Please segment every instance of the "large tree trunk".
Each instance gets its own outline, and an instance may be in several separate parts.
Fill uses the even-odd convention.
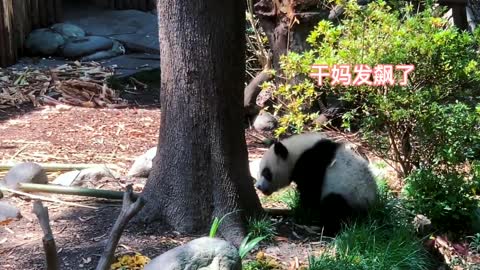
[[[158,8],[161,57],[161,106],[162,110],[158,152],[154,162],[154,167],[144,189],[144,195],[147,202],[141,214],[145,221],[159,220],[183,233],[204,232],[210,227],[213,217],[219,217],[234,211],[242,210],[228,216],[220,228],[220,234],[238,245],[244,234],[243,218],[261,210],[261,206],[254,189],[248,166],[248,157],[243,126],[243,83],[245,71],[245,12],[244,1],[233,0],[215,1],[211,0],[197,1],[165,0],[159,2]]]

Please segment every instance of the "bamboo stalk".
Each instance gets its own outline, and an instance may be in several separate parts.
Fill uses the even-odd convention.
[[[47,184],[20,183],[19,183],[18,185],[18,189],[27,192],[39,192],[60,194],[67,195],[85,196],[90,197],[110,199],[122,199],[124,192],[118,191],[109,190],[101,189],[94,189],[79,187],[69,187],[57,185]],[[135,193],[134,196],[138,196]]]
[[[4,191],[19,195],[25,196],[35,200],[39,200],[44,201],[59,203],[65,205],[80,207],[92,209],[97,209],[97,207],[85,205],[77,203],[63,201],[58,199],[39,195],[31,194],[24,192],[12,189],[6,187],[0,186],[0,191]]]
[[[41,166],[42,166],[45,171],[49,172],[54,171],[54,172],[61,171],[81,170],[96,167],[105,167],[109,169],[120,169],[117,165],[113,164],[66,164],[46,163],[36,163]],[[18,162],[8,162],[10,163],[6,163],[0,164],[0,171],[4,170],[8,170],[20,163]]]

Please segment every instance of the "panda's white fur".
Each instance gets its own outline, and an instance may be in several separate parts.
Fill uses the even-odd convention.
[[[323,183],[319,189],[321,189],[320,200],[333,193],[340,194],[354,211],[359,210],[366,210],[376,201],[377,195],[377,185],[371,172],[367,161],[342,144],[338,144],[332,161],[325,165],[319,165],[326,167],[324,171],[325,175],[316,175],[316,160],[311,160],[318,158],[319,161],[322,157],[323,149],[318,147],[318,144],[322,139],[334,142],[322,133],[306,133],[304,134],[294,135],[280,142],[288,150],[288,154],[285,159],[281,158],[275,150],[275,146],[273,144],[263,156],[260,163],[257,180],[256,187],[265,194],[268,195],[289,185],[292,180],[295,182],[305,179],[290,179],[297,162],[302,155],[308,150],[317,145],[314,152],[314,156],[307,158],[309,172],[305,173],[311,178],[306,181],[318,181]],[[262,173],[267,167],[270,172],[270,176],[266,177]],[[307,189],[306,193],[310,193],[309,196],[315,191]],[[265,178],[271,178],[269,181]]]

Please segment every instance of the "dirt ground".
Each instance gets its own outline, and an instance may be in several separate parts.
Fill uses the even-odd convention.
[[[135,158],[157,144],[158,131],[160,127],[160,110],[155,107],[116,109],[93,109],[74,107],[38,107],[24,106],[19,109],[0,111],[0,162],[19,161],[31,161],[45,163],[86,163],[115,164],[123,168],[122,174],[125,174]],[[47,195],[66,201],[83,205],[82,207],[48,202],[43,203],[49,208],[51,223],[61,262],[61,269],[94,269],[108,238],[108,233],[120,210],[120,202],[101,200],[94,200],[82,197],[55,195]],[[0,226],[0,269],[6,270],[37,269],[44,269],[44,252],[42,246],[42,233],[36,217],[31,211],[32,202],[23,198],[8,196],[2,200],[17,206],[21,210],[22,218]],[[279,235],[274,244],[261,248],[269,255],[276,258],[284,264],[286,269],[292,264],[302,265],[306,260],[308,255],[312,255],[322,247],[321,235],[308,233],[305,229],[297,226],[285,220],[279,220]],[[124,233],[117,249],[117,254],[137,252],[152,258],[197,236],[186,236],[153,226],[140,228],[136,225],[130,224]],[[130,179],[123,177],[119,179],[105,178],[94,184],[96,187],[123,191],[126,185],[134,183],[134,190],[138,192],[143,188],[145,179]],[[247,141],[250,158],[259,158],[265,149],[253,131],[247,131]],[[48,174],[52,181],[59,173]]]

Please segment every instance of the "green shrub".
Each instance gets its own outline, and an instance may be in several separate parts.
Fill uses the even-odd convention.
[[[475,235],[467,237],[472,240],[470,242],[469,244],[469,247],[471,251],[476,253],[480,253],[480,233],[476,233]]]
[[[439,173],[430,169],[420,169],[412,173],[406,180],[406,184],[404,188],[404,192],[407,206],[415,213],[419,213],[427,216],[435,227],[441,230],[449,230],[454,232],[458,232],[464,230],[470,231],[475,220],[475,211],[478,207],[479,202],[476,197],[480,189],[480,177],[474,173],[473,176],[467,176],[456,171],[444,172]]]
[[[420,13],[413,12],[413,6],[406,6],[400,10],[393,10],[383,1],[369,3],[368,8],[362,8],[352,1],[346,4],[346,18],[339,26],[327,21],[320,21],[307,39],[311,49],[301,54],[291,52],[281,60],[282,72],[286,82],[278,85],[274,94],[280,102],[274,108],[281,117],[277,135],[289,132],[299,133],[309,129],[317,129],[311,124],[319,112],[313,108],[322,94],[339,96],[349,110],[343,115],[343,127],[349,130],[358,127],[377,154],[400,164],[399,174],[408,175],[415,167],[463,160],[474,155],[480,156],[479,119],[474,108],[478,102],[480,77],[479,58],[477,51],[480,30],[473,35],[448,26],[446,21],[437,15],[439,10],[428,7]],[[356,64],[366,64],[373,68],[379,64],[414,64],[415,70],[409,75],[407,85],[367,86],[352,86],[334,85],[326,78],[323,86],[317,86],[314,80],[307,75],[312,72],[312,64],[346,64],[352,67]],[[400,79],[401,73],[395,72],[396,82]]]

